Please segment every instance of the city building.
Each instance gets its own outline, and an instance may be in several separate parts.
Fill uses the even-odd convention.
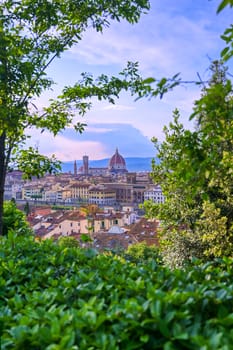
[[[162,190],[160,185],[155,185],[151,187],[144,192],[144,200],[151,200],[155,203],[160,204],[160,203],[164,203],[165,199],[164,194],[163,196]]]
[[[77,163],[75,159],[73,172],[57,174],[56,176],[52,175],[47,175],[39,179],[35,178],[30,181],[22,181],[22,173],[9,174],[5,187],[5,199],[11,199],[12,197],[18,200],[31,202],[35,204],[59,204],[66,205],[96,204],[102,208],[109,206],[120,211],[123,206],[129,206],[136,210],[138,214],[142,215],[142,211],[140,208],[140,204],[149,199],[157,203],[164,203],[164,198],[160,185],[153,185],[149,172],[128,172],[124,158],[119,152],[117,147],[116,151],[110,159],[107,166],[102,168],[98,167],[90,167],[88,155],[83,155],[83,164],[81,168],[77,169]],[[131,217],[130,221],[134,220]]]
[[[83,202],[87,202],[88,200],[88,192],[90,185],[91,187],[90,183],[88,183],[80,181],[77,181],[68,186],[71,193],[71,200],[74,201]]]
[[[116,191],[114,190],[108,189],[102,185],[97,185],[99,186],[93,186],[89,188],[88,193],[88,202],[94,204],[101,205],[99,206],[109,205],[113,205],[113,207],[116,203]]]

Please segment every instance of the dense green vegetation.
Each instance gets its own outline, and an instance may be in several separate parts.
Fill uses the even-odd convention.
[[[135,263],[119,256],[108,253],[99,255],[93,250],[84,250],[56,245],[50,241],[36,242],[32,239],[16,237],[9,239],[2,237],[0,248],[0,298],[1,350],[22,349],[52,350],[69,349],[110,349],[167,349],[228,350],[232,348],[233,340],[233,288],[232,277],[233,259],[225,259],[203,264],[197,262],[183,270],[170,270],[150,259]]]
[[[154,143],[158,151],[157,157],[161,161],[157,164],[153,164],[152,177],[155,183],[160,183],[166,199],[165,204],[159,205],[148,202],[144,204],[148,216],[159,218],[161,222],[161,243],[164,259],[169,265],[178,266],[195,257],[208,260],[224,256],[232,256],[233,246],[233,179],[232,175],[233,129],[233,90],[232,83],[227,74],[227,69],[221,61],[214,61],[211,66],[209,83],[203,86],[201,97],[195,102],[190,121],[194,121],[195,128],[186,130],[180,121],[180,114],[177,109],[174,113],[173,120],[169,125],[164,127],[165,140],[161,143],[154,139]]]
[[[22,235],[24,236],[29,235],[31,234],[31,230],[24,213],[16,207],[16,204],[12,201],[5,201],[3,209],[4,209],[3,214],[3,235],[6,236],[10,234],[15,234],[16,231],[18,235]]]

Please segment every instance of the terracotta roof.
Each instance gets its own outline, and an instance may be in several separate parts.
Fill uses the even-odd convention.
[[[127,248],[130,244],[137,243],[135,239],[131,234],[131,236],[126,233],[117,234],[111,234],[107,232],[99,232],[94,234],[94,240],[93,244],[96,249],[102,251],[100,250],[111,249],[119,249],[117,248],[123,249],[127,249]]]
[[[148,220],[145,218],[141,218],[141,219],[130,227],[129,234],[134,235],[134,236],[138,242],[140,242],[144,241],[148,244],[150,245],[154,244],[158,245],[159,243],[158,235],[157,234],[157,230],[159,225],[158,221],[154,220]]]

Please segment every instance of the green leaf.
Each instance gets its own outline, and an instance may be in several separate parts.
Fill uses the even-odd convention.
[[[88,234],[81,234],[80,238],[81,242],[85,243],[88,242],[92,242],[92,240]]]
[[[229,52],[229,47],[225,47],[221,52],[221,57],[222,57],[226,56]]]
[[[149,340],[149,335],[145,334],[145,335],[140,336],[140,341],[144,343],[147,343]]]
[[[223,336],[224,338],[224,334],[221,331],[220,333],[212,334],[210,338],[210,341],[209,342],[212,349],[219,349],[221,347]]]
[[[155,78],[149,77],[151,78],[147,78],[142,81],[143,84],[151,84],[155,82],[156,81]]]
[[[222,0],[219,5],[217,9],[217,13],[219,13],[228,5],[230,5],[232,8],[233,4],[232,0]]]
[[[172,331],[174,339],[179,339],[184,340],[189,339],[189,336],[187,332],[185,330],[184,332],[184,327],[183,327],[177,322],[173,324]]]

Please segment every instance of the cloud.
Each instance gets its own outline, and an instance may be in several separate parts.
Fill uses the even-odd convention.
[[[173,5],[174,4],[170,1],[152,3],[151,10],[148,14],[142,17],[138,24],[133,26],[125,22],[114,23],[102,33],[97,33],[91,30],[84,33],[82,41],[70,50],[71,55],[76,59],[92,66],[103,65],[121,65],[130,60],[139,62],[141,68],[144,72],[157,74],[170,74],[181,70],[185,74],[191,70],[193,74],[198,66],[202,66],[203,59],[205,58],[205,65],[208,65],[208,54],[215,57],[221,42],[219,35],[219,31],[223,26],[221,17],[216,15],[215,5],[209,4],[203,6],[203,0],[191,5],[181,1]]]
[[[113,104],[115,105],[111,105],[103,106],[103,110],[108,110],[121,111],[134,110],[135,108],[136,107],[123,105],[117,104]]]
[[[88,141],[71,141],[67,139],[64,137],[59,137],[59,135],[55,141],[54,139],[54,152],[48,152],[48,147],[46,150],[47,154],[46,155],[50,156],[55,153],[57,159],[64,161],[72,161],[76,159],[82,159],[82,158],[85,154],[89,155],[91,159],[99,159],[106,158],[108,155],[105,150],[105,146],[100,142]],[[61,144],[63,144],[62,148]]]
[[[122,123],[112,123],[94,123],[90,124],[91,128],[86,130],[83,134],[79,136],[80,141],[89,141],[100,142],[105,150],[108,157],[112,155],[117,146],[121,152],[124,156],[137,156],[142,157],[153,156],[154,152],[154,148],[151,142],[141,131],[130,124]],[[107,131],[100,134],[96,133],[96,129],[107,129]],[[96,149],[95,159],[99,158],[98,154]],[[71,138],[71,129],[69,132],[69,138]],[[91,132],[94,127],[95,131]],[[67,135],[65,131],[64,136]]]
[[[125,24],[121,25],[120,29],[114,25],[103,34],[92,32],[86,32],[82,41],[78,45],[73,47],[70,51],[73,57],[80,61],[84,61],[89,65],[124,65],[128,61],[139,61],[141,69],[145,70],[152,66],[156,66],[164,68],[171,64],[171,60],[165,49],[164,43],[160,42],[160,45],[154,45],[152,42],[148,43],[136,33],[132,33],[132,29]]]
[[[79,80],[81,71],[91,72],[96,76],[102,74],[115,75],[126,66],[127,61],[138,61],[140,70],[143,77],[151,76],[157,78],[168,77],[180,71],[183,80],[198,80],[197,71],[204,81],[207,77],[207,70],[211,60],[219,57],[220,51],[224,44],[219,36],[227,26],[227,22],[232,23],[232,12],[227,10],[216,16],[216,1],[190,0],[151,0],[151,10],[148,15],[143,15],[139,23],[133,26],[123,21],[119,23],[114,23],[101,34],[91,30],[84,33],[83,38],[79,43],[64,54],[63,59],[53,62],[53,69],[47,69],[58,83],[53,92],[43,95],[38,108],[52,95],[64,85],[70,85]],[[57,138],[38,136],[34,140],[39,140],[40,146],[44,151],[53,152],[64,158],[70,159],[75,154],[88,153],[92,159],[112,156],[117,145],[123,156],[153,156],[154,148],[149,138],[155,136],[160,140],[164,139],[163,125],[168,125],[172,118],[172,113],[176,107],[180,110],[182,120],[186,128],[191,128],[188,118],[192,112],[193,102],[200,94],[200,88],[192,84],[185,84],[164,95],[163,99],[140,100],[135,103],[133,101],[135,97],[125,93],[121,93],[117,105],[107,105],[106,101],[93,101],[93,107],[85,116],[88,126],[82,135],[76,134],[72,129],[68,129]]]
[[[56,158],[63,161],[69,161],[77,159],[81,159],[83,155],[87,154],[94,159],[100,159],[104,158],[108,156],[105,145],[99,140],[93,141],[90,139],[84,140],[80,140],[77,133],[72,129],[67,129],[67,136],[65,131],[64,134],[53,137],[50,133],[46,132],[41,134],[38,130],[31,130],[31,139],[27,142],[27,146],[38,147],[39,151],[46,156],[50,157],[55,153]],[[71,132],[73,135],[73,139],[69,137]]]
[[[131,125],[119,123],[103,123],[97,124],[92,123],[81,135],[76,133],[73,129],[69,128],[62,133],[55,137],[46,132],[42,134],[35,130],[31,131],[32,140],[28,142],[28,145],[37,146],[40,152],[48,156],[54,154],[59,159],[63,161],[69,161],[77,159],[81,159],[83,155],[87,154],[92,159],[99,159],[108,158],[113,155],[117,146],[124,157],[130,157],[134,156],[143,157],[149,157],[154,155],[154,149],[150,140],[142,134],[142,132]]]
[[[85,130],[85,132],[94,133],[100,134],[103,133],[111,132],[112,130],[112,128],[108,127],[99,127],[88,125]]]

